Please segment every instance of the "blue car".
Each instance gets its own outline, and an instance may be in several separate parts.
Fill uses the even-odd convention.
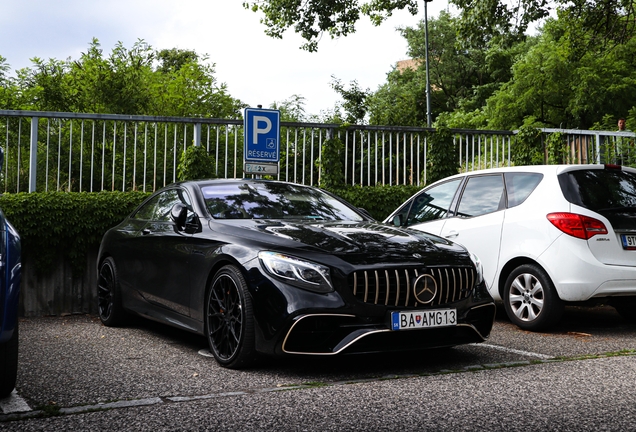
[[[16,230],[8,221],[0,209],[0,399],[9,396],[15,387],[17,375],[18,359],[18,312],[21,275],[21,247],[20,238]],[[0,150],[0,166],[2,166],[2,154]]]

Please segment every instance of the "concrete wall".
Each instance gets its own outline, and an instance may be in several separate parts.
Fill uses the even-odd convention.
[[[70,265],[61,259],[52,274],[46,277],[39,277],[27,261],[22,264],[22,279],[20,295],[20,316],[30,317],[37,316],[60,316],[70,314],[97,314],[96,287],[97,273],[96,268],[97,248],[87,253],[86,269],[82,275],[73,274]]]

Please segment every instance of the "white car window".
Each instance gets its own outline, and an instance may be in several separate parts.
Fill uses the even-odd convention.
[[[503,178],[499,173],[495,175],[478,176],[469,178],[461,198],[458,210],[458,216],[463,217],[473,217],[497,211],[502,207],[504,196],[504,189]]]
[[[447,215],[449,208],[457,189],[462,179],[456,179],[431,188],[421,193],[415,197],[408,218],[407,225],[411,225],[421,223],[432,220],[443,218]]]
[[[514,207],[520,204],[532,193],[543,178],[543,174],[537,173],[518,173],[505,173],[506,188],[508,200],[508,208]]]

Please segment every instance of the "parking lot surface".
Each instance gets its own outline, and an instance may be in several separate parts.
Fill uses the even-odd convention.
[[[563,322],[551,333],[534,333],[522,331],[500,316],[488,342],[449,349],[396,354],[266,359],[258,367],[242,371],[219,368],[207,350],[204,338],[141,319],[124,328],[104,328],[97,317],[86,315],[21,319],[18,386],[12,397],[0,401],[0,430],[56,430],[65,429],[120,430],[394,430],[398,428],[417,428],[423,430],[636,430],[636,393],[632,392],[636,376],[636,325],[625,322],[611,307],[567,308]]]

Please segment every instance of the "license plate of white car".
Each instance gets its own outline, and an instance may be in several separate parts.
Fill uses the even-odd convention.
[[[391,329],[395,331],[402,330],[440,327],[453,326],[457,325],[457,313],[456,309],[435,309],[437,310],[413,311],[400,311],[391,313]]]
[[[621,235],[622,240],[623,248],[629,250],[636,250],[636,235],[628,235],[625,234]]]

